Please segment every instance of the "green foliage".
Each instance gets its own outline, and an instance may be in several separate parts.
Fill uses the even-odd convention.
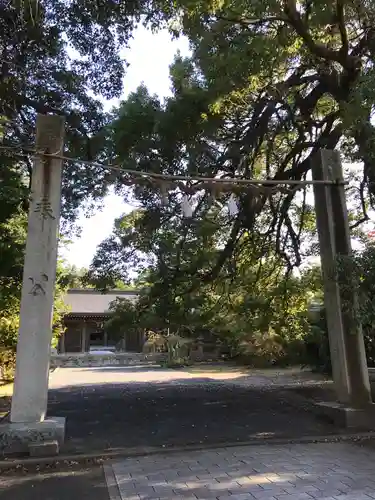
[[[16,172],[13,177],[5,177],[0,187],[0,193],[3,193],[3,198],[0,202],[6,211],[0,214],[4,216],[0,222],[0,338],[0,355],[1,377],[8,379],[12,379],[15,359],[15,352],[19,322],[20,292],[27,224],[26,217],[17,198],[19,191],[17,192],[17,177]]]
[[[191,363],[190,358],[190,349],[191,345],[190,341],[184,338],[174,334],[166,336],[167,352],[168,356],[166,366],[170,368],[177,368],[189,365]]]
[[[19,318],[21,291],[19,281],[13,281],[12,286],[4,286],[4,281],[0,289],[0,365],[4,377],[11,379],[13,374],[15,359],[15,355],[19,325]],[[65,294],[68,288],[70,288],[68,278],[70,275],[71,269],[62,261],[58,261],[56,277],[56,281],[52,325],[52,341],[51,346],[56,348],[58,340],[64,329],[63,320],[64,315],[68,310],[63,300]]]
[[[224,339],[232,345],[232,355],[237,355],[243,361],[252,365],[297,364],[302,362],[302,346],[304,337],[309,330],[309,323],[307,312],[309,302],[315,293],[316,283],[312,282],[307,286],[308,281],[307,275],[313,273],[309,270],[300,277],[284,276],[281,263],[264,264],[260,271],[253,263],[253,268],[241,273],[241,278],[231,283],[228,294],[221,303],[212,320],[212,328]]]
[[[304,338],[304,351],[303,358],[304,364],[310,367],[315,371],[330,374],[332,373],[331,359],[329,346],[328,333],[325,310],[321,306],[310,320],[311,327]]]
[[[16,357],[14,350],[10,349],[5,349],[1,348],[0,351],[0,382],[8,382],[12,381],[14,377],[14,373]]]
[[[70,288],[75,288],[77,289],[82,288],[86,288],[87,284],[85,280],[87,273],[87,269],[83,268],[78,268],[74,265],[68,265],[64,261],[63,272],[58,275],[58,282],[61,287],[65,289]]]
[[[36,113],[63,114],[66,118],[66,147],[70,155],[90,160],[99,157],[107,139],[103,133],[107,120],[99,96],[107,98],[120,97],[124,66],[119,50],[125,46],[139,17],[142,2],[99,2],[91,0],[83,2],[69,2],[58,0],[16,1],[2,2],[0,9],[0,44],[4,49],[1,55],[0,114],[2,126],[0,137],[3,145],[20,144],[30,147],[34,138]],[[93,176],[91,170],[70,162],[64,169],[62,210],[65,221],[74,219],[79,205],[90,197],[90,200],[100,199],[106,191],[108,184],[108,174],[103,170],[97,170]],[[28,187],[33,167],[29,159],[10,158],[1,150],[0,161],[19,167]],[[17,194],[22,199],[22,193]]]
[[[161,352],[166,352],[167,348],[166,337],[160,333],[157,333],[152,331],[148,331],[146,335],[146,339],[143,348],[143,352],[147,354]]]
[[[374,97],[372,72],[374,57],[373,2],[314,2],[242,0],[224,1],[179,0],[171,4],[163,1],[155,3],[168,20],[173,20],[172,32],[188,36],[193,55],[185,60],[178,55],[170,70],[173,95],[162,103],[142,86],[115,110],[110,135],[111,154],[133,169],[174,174],[303,180],[311,170],[314,156],[320,148],[335,149],[339,144],[347,161],[364,161],[365,178],[352,178],[360,190],[349,195],[354,202],[350,222],[357,225],[373,196],[375,130],[371,118]],[[141,206],[136,212],[119,220],[113,236],[101,245],[89,273],[96,286],[110,286],[116,279],[133,280],[131,272],[142,273],[149,287],[137,307],[137,318],[152,328],[165,329],[192,338],[202,331],[212,333],[224,339],[234,352],[256,359],[269,355],[269,363],[289,360],[293,352],[312,351],[324,330],[323,325],[311,329],[307,312],[309,300],[322,298],[321,276],[314,269],[297,276],[290,275],[291,268],[300,265],[304,257],[317,254],[315,217],[308,190],[296,194],[289,190],[275,192],[269,189],[236,192],[240,214],[231,218],[213,199],[225,204],[229,193],[212,187],[211,193],[200,192],[191,197],[194,213],[191,221],[181,218],[180,195],[177,188],[164,197],[161,184],[146,180],[133,187],[131,194]],[[126,194],[122,184],[126,176],[118,176],[117,191]],[[362,239],[360,231],[353,235]],[[326,356],[326,339],[323,350]]]
[[[372,367],[375,366],[375,337],[374,333],[375,317],[375,296],[374,292],[375,274],[375,247],[373,243],[368,242],[362,250],[355,252],[349,257],[338,259],[336,269],[330,278],[337,280],[341,287],[342,307],[346,320],[352,321],[352,331],[362,331],[364,339],[368,365]],[[309,333],[304,339],[306,364],[311,366],[320,371],[331,373],[331,366],[325,308],[321,308],[317,314],[310,320],[312,325]]]
[[[107,325],[111,332],[119,334],[132,330],[154,331],[167,337],[167,334],[188,340],[203,336],[214,340],[221,339],[232,355],[251,365],[303,363],[303,341],[310,328],[307,312],[309,301],[322,295],[320,270],[314,268],[308,269],[299,276],[287,276],[282,262],[276,255],[259,261],[259,249],[254,247],[252,255],[247,252],[237,254],[235,262],[224,265],[216,280],[203,282],[196,274],[202,267],[210,269],[217,252],[215,239],[211,237],[211,225],[206,223],[179,226],[175,219],[152,234],[142,224],[144,213],[135,212],[116,221],[114,235],[101,245],[90,269],[91,279],[101,287],[106,283],[106,279],[129,279],[128,270],[134,258],[143,274],[143,280],[148,286],[142,289],[137,304],[119,298],[112,306],[113,315]],[[144,348],[153,350],[155,343],[151,338]],[[184,359],[185,355],[176,355],[177,359]],[[111,280],[106,285],[111,288]]]
[[[106,322],[105,327],[106,331],[109,332],[112,338],[119,341],[123,338],[124,333],[131,333],[144,328],[144,327],[139,321],[138,311],[136,305],[132,302],[123,298],[118,298],[110,304],[110,310],[112,314],[109,320]]]
[[[125,166],[135,169],[173,174],[225,175],[229,177],[303,180],[311,170],[314,156],[319,148],[335,149],[339,144],[346,161],[364,161],[366,175],[362,184],[358,178],[361,203],[357,200],[352,220],[356,223],[367,209],[366,193],[372,194],[374,163],[374,129],[371,119],[374,92],[372,75],[374,55],[372,10],[375,2],[314,2],[241,0],[206,2],[199,0],[179,0],[173,3],[162,1],[153,2],[154,12],[159,12],[159,19],[169,19],[172,33],[188,36],[193,54],[189,59],[177,55],[171,68],[172,96],[162,102],[142,86],[115,110],[107,144],[112,155],[117,157]],[[271,189],[239,194],[240,210],[233,229],[221,216],[211,230],[221,244],[216,256],[217,269],[226,259],[234,257],[237,246],[243,244],[241,237],[246,230],[262,232],[263,256],[267,255],[269,246],[273,247],[289,268],[300,265],[305,253],[314,252],[316,238],[313,212],[305,194],[298,195],[289,191],[275,193]],[[178,216],[176,192],[169,194],[167,207],[159,207],[160,184],[146,181],[136,186],[132,193],[147,213],[142,219],[152,232],[164,224],[166,217]],[[200,193],[194,197],[200,223],[210,217],[211,203]],[[119,174],[117,187],[122,193],[124,177]],[[224,203],[228,193],[219,193],[212,193]]]
[[[375,257],[375,245],[369,242],[362,251],[354,252],[352,256],[348,258],[339,260],[338,264],[337,277],[343,290],[343,311],[352,321],[352,328],[362,327],[365,343],[368,362],[369,366],[375,366],[375,344],[374,340],[375,314],[375,265],[374,261]],[[357,297],[358,301],[353,301],[353,296]]]

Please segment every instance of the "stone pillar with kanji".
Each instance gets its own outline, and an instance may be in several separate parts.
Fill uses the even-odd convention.
[[[46,418],[47,406],[50,356],[51,350],[53,309],[61,199],[62,159],[36,153],[33,166],[27,237],[24,266],[20,314],[20,322],[17,349],[15,382],[10,417],[10,426],[8,434],[17,436],[18,447],[24,447],[23,451],[36,440],[43,441],[43,436],[56,436],[57,441],[62,443],[64,431],[64,419]],[[63,151],[64,120],[61,116],[38,115],[37,122],[36,151],[40,153],[61,156]],[[6,446],[0,442],[0,448]],[[8,445],[13,440],[8,438]]]

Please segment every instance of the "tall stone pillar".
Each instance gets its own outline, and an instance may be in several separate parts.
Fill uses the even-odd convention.
[[[333,377],[339,402],[348,404],[352,407],[362,408],[372,401],[362,332],[360,326],[351,318],[355,313],[356,298],[354,293],[350,300],[352,304],[350,314],[343,314],[343,291],[337,278],[337,256],[351,256],[351,244],[347,210],[346,205],[341,160],[338,152],[323,149],[312,160],[312,174],[314,180],[338,181],[337,185],[314,185],[315,204],[317,225],[320,246],[322,270],[324,285],[324,297],[332,365]]]
[[[31,195],[28,222],[28,230],[25,255],[19,331],[17,348],[16,371],[10,418],[12,423],[34,423],[43,422],[46,417],[50,354],[52,334],[52,319],[56,270],[59,219],[60,215],[62,166],[61,159],[39,156],[35,156],[32,176]],[[64,120],[61,116],[37,115],[37,127],[36,150],[61,155],[63,150]]]

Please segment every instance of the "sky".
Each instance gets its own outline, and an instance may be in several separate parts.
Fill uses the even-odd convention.
[[[120,100],[125,99],[133,91],[142,83],[146,85],[151,93],[155,93],[161,98],[170,95],[169,65],[173,62],[174,57],[178,50],[183,56],[189,54],[188,40],[184,37],[174,41],[166,29],[155,34],[141,26],[136,31],[128,49],[124,50],[124,57],[129,64],[124,80],[124,92]],[[61,249],[61,254],[69,263],[78,267],[89,267],[98,245],[111,234],[115,218],[131,211],[132,207],[125,203],[122,199],[111,192],[104,200],[104,208],[88,219],[81,213],[77,223],[82,229],[80,237],[75,239],[69,247]],[[112,100],[105,103],[107,109],[118,104],[119,100]]]

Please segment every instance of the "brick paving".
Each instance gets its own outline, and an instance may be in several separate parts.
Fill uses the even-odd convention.
[[[352,443],[318,443],[320,444],[267,445],[244,447],[225,448],[180,454],[156,455],[115,461],[111,465],[118,487],[117,494],[112,497],[124,500],[204,499],[233,500],[364,500],[375,499],[375,451]]]

